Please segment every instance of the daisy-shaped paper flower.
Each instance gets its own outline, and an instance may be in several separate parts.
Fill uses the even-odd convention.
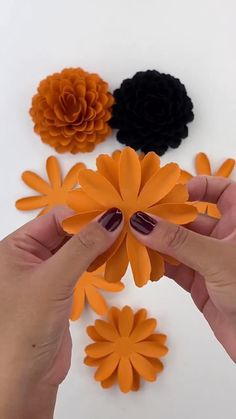
[[[38,214],[41,215],[47,212],[57,205],[67,205],[67,200],[68,192],[72,190],[78,183],[78,172],[86,166],[82,163],[78,163],[73,166],[65,177],[63,181],[62,181],[60,165],[56,157],[52,156],[46,160],[46,167],[48,178],[50,183],[47,182],[34,172],[28,171],[23,172],[22,177],[25,184],[40,194],[41,195],[32,196],[23,198],[16,201],[16,208],[24,211],[42,208],[44,209]]]
[[[165,356],[169,350],[165,347],[166,335],[154,333],[158,322],[152,318],[147,319],[147,313],[145,309],[138,310],[135,314],[129,306],[125,306],[122,310],[113,307],[108,311],[108,321],[96,320],[94,326],[87,327],[87,332],[90,338],[96,342],[86,347],[85,351],[87,356],[84,361],[86,365],[96,367],[95,380],[99,381],[103,388],[111,388],[117,381],[122,392],[137,391],[140,386],[140,377],[147,381],[152,382],[156,380],[157,376],[163,369],[163,365],[159,358]]]
[[[102,315],[106,314],[108,310],[108,306],[106,301],[99,291],[99,289],[111,292],[118,292],[123,291],[124,287],[123,283],[109,283],[104,280],[104,267],[101,267],[96,271],[92,273],[85,272],[79,279],[74,291],[72,310],[70,318],[73,321],[78,320],[80,317],[85,306],[86,299],[90,306],[97,314]]]
[[[81,189],[70,193],[68,197],[68,205],[78,213],[74,216],[69,218],[63,222],[63,226],[66,231],[73,234],[79,231],[83,226],[94,218],[110,208],[116,207],[122,211],[124,218],[124,228],[118,239],[110,249],[102,255],[90,266],[90,270],[94,270],[106,262],[105,279],[109,282],[119,281],[125,273],[129,262],[130,262],[136,286],[143,286],[149,279],[156,280],[164,275],[164,260],[172,260],[148,249],[135,239],[129,227],[129,219],[137,210],[151,213],[178,224],[184,224],[193,221],[198,213],[195,207],[187,204],[188,195],[186,186],[178,183],[180,175],[180,169],[177,164],[172,163],[160,168],[160,159],[155,153],[151,152],[141,159],[133,149],[127,147],[122,152],[117,152],[111,157],[104,155],[99,156],[97,160],[97,172],[90,170],[81,170],[78,177]]]
[[[235,166],[235,159],[229,159],[225,160],[218,170],[214,173],[212,170],[210,162],[208,157],[205,153],[201,152],[196,155],[195,162],[195,166],[197,175],[201,175],[216,176],[228,178],[231,174]],[[207,214],[212,217],[219,219],[221,216],[220,212],[216,204],[204,202],[196,202],[194,204],[200,213]],[[195,176],[186,171],[182,170],[180,178],[180,183],[186,184],[189,181]]]

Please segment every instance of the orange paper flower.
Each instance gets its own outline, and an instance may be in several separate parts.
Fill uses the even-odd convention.
[[[123,291],[124,287],[123,283],[118,283],[114,284],[110,283],[104,280],[104,267],[102,267],[96,271],[92,273],[85,272],[79,279],[74,291],[72,310],[70,318],[73,321],[78,320],[80,317],[85,306],[85,301],[87,300],[90,306],[97,314],[102,315],[106,314],[108,310],[108,306],[104,297],[100,294],[98,290],[100,289],[111,292],[118,292]]]
[[[16,203],[16,208],[23,211],[32,210],[44,207],[42,211],[38,214],[40,215],[44,214],[57,205],[63,205],[67,204],[67,200],[68,192],[72,190],[78,183],[78,172],[86,166],[82,163],[78,163],[72,167],[62,182],[61,175],[61,170],[57,158],[51,155],[46,162],[46,168],[50,184],[47,182],[34,172],[28,171],[23,172],[22,178],[26,185],[42,195],[32,196],[20,199]]]
[[[165,356],[169,350],[165,347],[166,335],[154,333],[157,325],[156,320],[151,318],[147,319],[147,313],[145,309],[138,310],[135,314],[129,306],[125,306],[121,311],[114,306],[108,311],[108,321],[96,320],[94,326],[87,327],[87,332],[90,337],[95,343],[86,347],[85,351],[87,356],[84,361],[87,366],[98,367],[95,376],[95,380],[99,381],[103,388],[110,388],[118,381],[119,386],[121,391],[125,393],[138,390],[140,386],[140,377],[147,381],[152,382],[156,380],[157,376],[163,369],[163,365],[159,358]]]
[[[225,160],[218,170],[214,174],[212,171],[210,162],[208,156],[202,152],[197,154],[195,160],[195,164],[197,175],[201,175],[216,176],[228,178],[231,174],[235,166],[235,159],[229,159]],[[216,204],[204,202],[196,202],[198,203],[193,203],[196,207],[198,209],[199,213],[206,214],[214,218],[220,219],[221,215],[219,210]],[[186,171],[182,170],[180,178],[180,183],[186,184],[189,181],[195,176]]]
[[[40,82],[37,93],[32,100],[32,106],[30,110],[30,114],[35,124],[34,129],[36,133],[40,135],[43,142],[48,144],[55,148],[57,152],[61,153],[68,152],[74,153],[91,151],[111,133],[111,129],[107,123],[111,116],[111,107],[114,102],[113,96],[108,91],[108,84],[101,79],[97,74],[92,74],[85,71],[80,68],[68,68],[49,76]]]
[[[164,275],[164,259],[170,261],[171,259],[157,253],[152,250],[148,249],[135,239],[129,227],[129,219],[137,210],[151,213],[178,224],[184,224],[194,220],[197,214],[196,207],[186,204],[188,197],[187,189],[185,185],[178,184],[180,174],[180,170],[177,164],[172,163],[160,168],[160,158],[152,151],[140,160],[136,152],[128,147],[121,152],[116,152],[111,158],[107,155],[100,155],[97,160],[97,172],[90,170],[84,170],[79,173],[80,190],[72,191],[68,197],[68,205],[78,213],[74,216],[69,218],[63,222],[63,226],[66,231],[73,234],[79,231],[82,227],[96,216],[112,207],[116,207],[122,210],[125,221],[123,231],[113,246],[91,265],[90,270],[96,269],[107,261],[105,272],[105,279],[110,282],[119,281],[125,273],[130,260],[135,282],[137,286],[143,286],[149,279],[156,280]]]

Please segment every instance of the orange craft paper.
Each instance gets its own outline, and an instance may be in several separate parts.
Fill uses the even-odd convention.
[[[235,164],[235,160],[230,158],[230,159],[225,160],[218,170],[214,174],[212,171],[210,162],[208,157],[205,153],[201,152],[196,155],[195,162],[195,166],[197,175],[201,175],[216,176],[228,178],[234,170]],[[199,213],[206,214],[213,218],[220,219],[221,215],[219,210],[216,204],[205,202],[197,202],[192,204],[198,209]],[[195,176],[186,171],[182,170],[180,178],[180,183],[186,184],[189,181]]]
[[[22,178],[25,184],[40,194],[38,195],[27,197],[17,200],[15,205],[17,209],[25,211],[43,208],[39,215],[45,214],[55,206],[58,205],[67,205],[67,200],[68,192],[72,190],[78,183],[78,172],[86,166],[82,163],[78,163],[72,167],[63,180],[61,176],[61,171],[59,163],[56,157],[52,156],[46,160],[46,167],[48,178],[50,183],[47,182],[34,172],[26,171],[22,174]]]
[[[90,306],[97,314],[102,315],[106,314],[108,310],[108,306],[106,301],[99,291],[100,289],[105,291],[112,292],[118,292],[123,291],[124,287],[123,283],[109,283],[104,280],[104,265],[100,268],[92,273],[85,272],[79,279],[76,286],[74,291],[72,309],[70,319],[74,321],[79,319],[84,309],[86,300]]]
[[[67,68],[58,73],[50,75],[40,82],[37,90],[37,94],[32,98],[32,106],[30,110],[30,114],[33,120],[35,132],[40,135],[43,142],[55,148],[58,153],[70,152],[74,154],[80,152],[88,152],[93,150],[97,144],[101,143],[112,131],[108,123],[111,116],[111,108],[114,102],[114,98],[108,91],[108,84],[101,79],[99,75],[89,73],[80,68]]]
[[[164,275],[164,264],[165,256],[159,254],[148,249],[135,239],[130,229],[129,219],[137,210],[151,213],[178,224],[185,224],[194,220],[198,214],[196,208],[186,203],[188,199],[187,189],[185,185],[178,184],[180,175],[180,169],[177,164],[172,163],[160,168],[160,159],[155,153],[151,152],[140,158],[134,150],[128,147],[122,151],[114,153],[111,157],[107,155],[100,155],[97,159],[97,171],[83,170],[79,173],[80,190],[69,192],[67,204],[78,214],[63,221],[63,228],[70,234],[77,233],[82,227],[96,216],[113,207],[117,207],[123,212],[124,220],[124,228],[118,239],[110,249],[102,255],[90,266],[90,270],[96,269],[107,261],[105,271],[105,279],[109,282],[117,282],[123,277],[130,261],[136,285],[142,287],[149,279],[157,280]]]
[[[106,389],[118,383],[120,390],[124,393],[140,390],[140,377],[149,382],[153,382],[157,379],[157,375],[162,372],[164,367],[162,363],[159,359],[167,354],[168,349],[165,345],[166,339],[166,335],[157,333],[155,331],[157,324],[156,320],[152,318],[147,318],[147,310],[141,309],[135,313],[128,305],[121,310],[113,306],[109,311],[107,321],[101,320],[96,320],[94,326],[87,327],[87,333],[94,343],[86,347],[85,350],[87,356],[84,361],[86,365],[97,368],[95,375],[95,380],[101,383],[101,386]]]

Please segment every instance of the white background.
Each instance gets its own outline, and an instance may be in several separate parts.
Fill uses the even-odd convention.
[[[28,168],[44,175],[45,158],[52,154],[54,150],[43,144],[34,133],[28,111],[31,99],[39,81],[47,75],[68,66],[80,66],[91,72],[97,72],[109,82],[112,90],[125,78],[133,75],[136,71],[154,68],[177,76],[184,82],[195,105],[195,119],[190,128],[190,134],[179,149],[167,152],[162,162],[176,161],[186,169],[193,171],[193,157],[198,151],[208,152],[216,169],[225,157],[235,157],[236,145],[236,24],[236,4],[234,0],[121,0],[117,1],[105,0],[0,0],[0,174],[0,203],[1,237],[31,219],[35,214],[18,212],[14,207],[14,200],[31,193],[20,180],[20,173]],[[125,278],[127,285],[126,292],[111,297],[110,304],[129,304],[136,308],[147,307],[151,316],[158,317],[160,330],[167,333],[170,351],[165,361],[165,370],[156,383],[143,385],[141,391],[133,394],[123,395],[116,388],[105,392],[92,378],[93,371],[82,364],[84,346],[89,342],[85,332],[85,326],[92,323],[95,317],[90,311],[86,312],[81,321],[71,326],[74,345],[72,370],[59,391],[55,419],[126,419],[130,418],[193,419],[230,419],[236,417],[236,367],[215,339],[211,331],[187,294],[172,282],[164,278],[157,284],[151,284],[142,289],[134,288],[131,276]],[[96,156],[101,152],[109,152],[119,145],[112,137],[96,149],[94,153],[79,156],[63,155],[60,160],[65,171],[77,160],[86,162],[92,168]]]

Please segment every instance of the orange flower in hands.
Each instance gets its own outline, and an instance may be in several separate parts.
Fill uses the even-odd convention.
[[[137,211],[149,212],[175,223],[180,224],[185,224],[194,220],[197,215],[196,207],[186,204],[188,197],[187,189],[185,185],[178,184],[180,173],[180,169],[177,164],[172,163],[160,168],[160,159],[155,153],[151,152],[141,159],[133,149],[127,147],[122,152],[117,152],[111,157],[107,155],[100,155],[97,160],[97,172],[90,170],[81,170],[78,177],[81,189],[70,192],[67,203],[78,214],[63,221],[63,228],[70,234],[76,233],[96,216],[113,207],[119,208],[122,212],[124,217],[124,227],[122,233],[113,246],[90,266],[90,270],[96,269],[107,261],[105,271],[105,279],[109,282],[117,282],[123,277],[130,262],[136,286],[143,286],[149,279],[156,280],[162,277],[164,273],[164,260],[173,261],[169,258],[148,249],[135,239],[131,231],[129,224],[130,217]]]
[[[159,359],[167,354],[168,350],[165,345],[166,339],[166,335],[154,333],[157,325],[156,320],[151,318],[147,319],[147,313],[145,309],[140,309],[135,314],[129,306],[126,306],[121,310],[113,306],[109,311],[107,321],[100,320],[96,320],[94,326],[87,327],[87,332],[90,337],[95,343],[86,347],[85,351],[87,356],[84,361],[87,366],[98,367],[95,376],[95,380],[99,381],[103,388],[110,388],[118,381],[119,386],[121,391],[125,393],[138,390],[140,386],[140,377],[147,381],[152,382],[156,380],[157,376],[163,369],[163,364]]]
[[[78,163],[72,167],[62,182],[61,171],[57,158],[51,155],[46,162],[46,169],[50,184],[35,173],[30,171],[26,171],[22,174],[22,178],[26,185],[42,195],[32,196],[20,199],[16,201],[16,208],[25,211],[32,210],[44,207],[42,211],[38,214],[40,215],[44,214],[51,210],[54,206],[67,204],[67,200],[68,192],[72,190],[78,183],[78,172],[86,166],[82,163]]]
[[[106,314],[108,310],[108,306],[106,301],[103,297],[98,290],[100,289],[111,292],[118,292],[123,291],[124,287],[123,283],[109,283],[104,280],[104,271],[105,267],[103,266],[99,268],[99,269],[92,273],[85,272],[79,279],[74,291],[72,309],[70,319],[74,321],[79,319],[84,309],[86,300],[87,300],[90,306],[97,314],[102,315]]]
[[[226,178],[230,177],[231,174],[235,166],[235,159],[229,159],[225,160],[218,170],[214,174],[212,171],[210,162],[208,156],[202,152],[197,154],[195,160],[195,164],[197,175],[217,176]],[[206,214],[214,218],[220,219],[221,215],[219,210],[216,204],[204,202],[191,203],[198,209],[199,213]],[[180,183],[186,184],[189,181],[195,176],[186,171],[182,170],[180,178]]]

